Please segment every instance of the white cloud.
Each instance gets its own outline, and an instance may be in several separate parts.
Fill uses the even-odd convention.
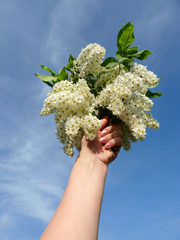
[[[150,45],[159,47],[159,45],[162,45],[162,41],[166,41],[168,34],[171,34],[171,32],[177,30],[174,28],[176,28],[174,23],[179,19],[179,11],[178,2],[176,1],[167,1],[162,0],[158,1],[152,1],[148,3],[144,2],[144,5],[139,13],[139,15],[135,24],[136,32],[138,37],[136,38],[141,39],[145,42],[145,43]]]
[[[88,22],[93,18],[93,12],[99,9],[101,0],[99,1],[91,0],[93,1],[73,0],[64,0],[59,2],[59,4],[55,7],[51,13],[51,20],[49,26],[49,33],[47,33],[47,38],[43,46],[42,51],[46,55],[42,54],[43,58],[49,59],[53,65],[66,64],[65,59],[67,61],[70,53],[77,53],[76,50],[80,51],[82,47],[85,43],[81,36],[81,31],[88,26]]]
[[[74,160],[66,157],[62,151],[60,145],[57,141],[54,134],[53,127],[49,127],[47,122],[41,125],[41,121],[35,119],[25,123],[20,122],[19,119],[15,119],[14,125],[16,125],[16,129],[15,134],[4,136],[0,143],[2,152],[1,157],[1,162],[0,167],[1,171],[0,180],[1,178],[0,189],[2,197],[0,208],[3,220],[4,221],[10,219],[10,215],[16,216],[16,214],[28,217],[32,217],[38,219],[43,222],[48,222],[52,216],[58,203],[62,197],[69,173]]]
[[[7,226],[7,224],[11,223],[11,221],[10,217],[7,213],[3,213],[0,217],[1,227],[3,227],[3,228]]]
[[[29,12],[25,11],[23,11],[22,4],[11,0],[6,0],[8,1],[1,1],[0,4],[0,8],[1,12],[0,17],[0,21],[4,23],[0,25],[0,41],[5,44],[6,44],[6,42],[13,44],[13,41],[15,41],[20,37],[27,37],[27,39],[31,39],[33,34],[29,34],[29,28],[26,28],[26,23],[28,22],[29,16]],[[16,35],[16,38],[13,37]]]
[[[162,229],[161,228],[163,229],[168,228],[175,229],[179,229],[180,225],[180,218],[175,218],[169,217],[169,219],[165,219],[167,220],[163,219],[159,220],[159,224],[158,222],[154,224],[148,226],[147,228],[150,229],[160,229],[158,228]]]

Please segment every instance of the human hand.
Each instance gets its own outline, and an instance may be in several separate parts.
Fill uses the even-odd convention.
[[[117,156],[120,150],[122,143],[122,132],[119,125],[115,124],[111,125],[108,125],[110,121],[107,115],[106,117],[102,119],[100,128],[98,131],[97,137],[93,140],[89,140],[84,136],[82,140],[81,148],[81,152],[84,156],[92,158],[100,161],[106,165],[108,166]]]

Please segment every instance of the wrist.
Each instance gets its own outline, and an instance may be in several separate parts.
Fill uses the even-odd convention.
[[[101,173],[106,175],[107,173],[108,165],[103,162],[97,158],[92,154],[88,154],[87,152],[83,153],[85,152],[81,151],[78,156],[76,160],[76,164],[77,163],[87,168],[88,168],[89,171],[97,171]]]

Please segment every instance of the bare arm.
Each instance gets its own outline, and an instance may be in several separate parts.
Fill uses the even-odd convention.
[[[121,146],[121,132],[118,126],[107,126],[109,120],[107,117],[102,120],[102,125],[100,130],[96,139],[91,142],[84,137],[82,141],[82,149],[75,163],[70,176],[68,184],[63,197],[52,219],[42,235],[40,240],[96,240],[98,236],[98,229],[100,212],[104,189],[104,186],[107,173],[108,164],[115,159]],[[108,150],[115,146],[117,147],[117,152],[115,152]]]

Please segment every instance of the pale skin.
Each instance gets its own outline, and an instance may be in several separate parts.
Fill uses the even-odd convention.
[[[53,217],[39,240],[98,240],[98,227],[105,182],[107,173],[108,166],[117,156],[122,144],[122,133],[120,127],[117,125],[109,125],[109,120],[107,116],[101,121],[101,126],[96,137],[93,141],[87,140],[85,136],[83,137],[82,142],[81,150],[70,175],[69,181],[61,201]],[[112,150],[115,146],[116,151]]]

